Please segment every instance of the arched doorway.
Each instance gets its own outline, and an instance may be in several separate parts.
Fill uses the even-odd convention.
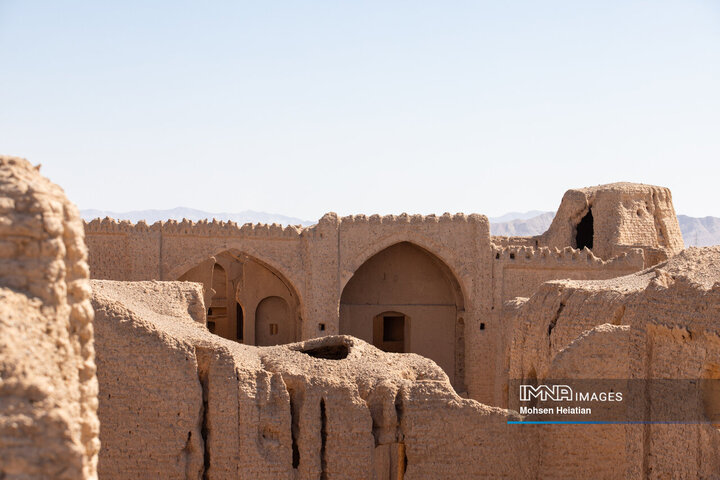
[[[386,351],[417,353],[433,360],[444,370],[456,388],[463,388],[464,381],[462,377],[464,357],[462,322],[460,316],[464,309],[464,302],[459,283],[446,264],[430,252],[410,242],[401,242],[380,251],[360,266],[343,290],[340,303],[340,332],[358,337]]]
[[[249,344],[266,345],[295,342],[298,337],[299,329],[299,300],[295,290],[285,278],[269,266],[250,256],[235,250],[227,250],[206,259],[180,276],[179,280],[198,282],[203,283],[206,294],[205,301],[207,308],[208,329],[225,338]],[[269,335],[269,324],[277,325],[278,333]],[[259,315],[267,325],[257,330]]]
[[[261,346],[268,346],[289,343],[295,341],[295,328],[288,304],[283,298],[276,296],[264,298],[257,306],[255,318],[255,331],[256,345]]]

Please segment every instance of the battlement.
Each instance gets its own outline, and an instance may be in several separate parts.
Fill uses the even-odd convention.
[[[520,267],[536,267],[565,269],[583,266],[594,268],[621,269],[642,269],[644,264],[644,258],[643,249],[635,248],[622,253],[608,260],[604,260],[594,255],[592,251],[586,248],[582,250],[570,247],[560,248],[521,246],[503,246],[492,244],[492,254],[495,260]]]
[[[487,217],[479,214],[450,213],[425,215],[404,213],[399,215],[354,215],[339,217],[335,213],[331,212],[322,217],[317,224],[307,227],[296,225],[284,226],[277,224],[254,224],[248,223],[241,225],[231,221],[203,220],[195,222],[186,219],[178,220],[158,221],[149,225],[143,220],[135,223],[125,220],[116,220],[109,217],[84,222],[86,234],[108,235],[117,234],[159,233],[166,235],[183,235],[203,237],[242,237],[295,238],[308,235],[314,237],[323,227],[338,228],[343,225],[380,225],[387,226],[447,224],[451,223],[484,225],[489,228]]]
[[[346,216],[339,219],[340,223],[357,224],[384,225],[407,224],[419,225],[424,224],[432,224],[456,222],[463,223],[489,224],[486,216],[478,214],[469,214],[459,213],[451,214],[447,212],[441,215],[429,214],[431,215],[411,214],[403,213],[399,215],[387,215],[381,216],[377,214],[367,216],[362,214],[356,215]]]
[[[243,237],[255,236],[263,237],[296,238],[300,236],[304,229],[300,226],[282,226],[278,224],[255,224],[247,223],[241,226],[232,221],[226,222],[214,220],[210,221],[206,220],[195,222],[185,219],[179,222],[175,220],[159,221],[149,225],[144,220],[134,224],[126,220],[120,221],[107,217],[103,219],[95,219],[90,222],[84,222],[86,234],[126,234],[159,232],[170,235],[189,235],[207,237],[225,236],[230,237],[238,236]]]

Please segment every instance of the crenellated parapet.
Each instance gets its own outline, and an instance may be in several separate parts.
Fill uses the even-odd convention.
[[[453,222],[468,223],[487,224],[488,220],[484,215],[459,213],[451,214],[447,212],[441,215],[429,214],[431,215],[411,214],[403,213],[399,215],[387,215],[381,216],[377,214],[367,216],[362,214],[347,216],[340,218],[340,223],[353,224],[390,225],[403,225],[408,224],[417,225],[447,223]]]
[[[500,247],[523,246],[538,246],[537,237],[523,236],[518,237],[508,236],[491,236],[490,240],[492,244]]]
[[[492,248],[493,257],[497,262],[501,262],[508,266],[515,266],[519,268],[549,268],[566,269],[587,268],[631,270],[639,270],[643,268],[644,262],[644,254],[641,248],[630,249],[608,260],[604,260],[594,255],[592,251],[586,248],[582,250],[570,247],[560,248],[521,246],[500,246],[493,243]]]
[[[85,234],[117,234],[160,233],[170,235],[183,235],[203,237],[261,237],[298,238],[304,230],[301,226],[284,226],[277,224],[256,224],[246,223],[241,226],[232,221],[226,222],[214,220],[201,220],[196,222],[185,219],[181,221],[172,220],[156,222],[150,225],[142,220],[135,224],[125,220],[118,221],[108,217],[102,219],[97,219],[85,223]]]
[[[191,221],[187,219],[180,220],[159,221],[149,225],[144,220],[135,223],[125,220],[116,220],[109,217],[84,222],[86,235],[136,234],[159,233],[166,235],[178,235],[204,237],[257,237],[286,239],[304,237],[314,238],[327,229],[336,230],[343,226],[384,226],[388,227],[421,226],[433,227],[443,224],[468,225],[472,224],[484,226],[490,225],[485,215],[458,213],[454,214],[446,213],[439,215],[402,214],[398,215],[355,215],[340,217],[332,212],[325,215],[314,225],[307,227],[296,225],[283,226],[278,224],[254,224],[248,223],[241,225],[231,221],[227,222],[212,220]]]

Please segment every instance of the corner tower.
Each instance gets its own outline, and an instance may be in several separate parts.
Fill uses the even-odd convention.
[[[563,197],[561,204],[549,229],[537,238],[537,245],[562,248],[568,246],[581,249],[587,246],[597,257],[608,259],[621,254],[633,248],[642,248],[645,253],[645,266],[651,266],[676,254],[685,248],[669,188],[624,182],[585,188],[568,190]]]

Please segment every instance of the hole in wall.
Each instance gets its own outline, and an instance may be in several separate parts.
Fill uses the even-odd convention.
[[[480,330],[484,330],[485,328],[485,323],[480,323]]]
[[[586,246],[589,250],[593,248],[594,227],[592,208],[590,208],[585,216],[579,222],[576,229],[576,248],[583,250]]]
[[[319,323],[318,325],[318,329],[321,331],[325,331],[326,327],[325,323]]]
[[[339,344],[335,345],[325,345],[313,348],[302,350],[300,352],[315,358],[334,360],[341,360],[347,358],[349,351],[348,345],[343,344]]]

